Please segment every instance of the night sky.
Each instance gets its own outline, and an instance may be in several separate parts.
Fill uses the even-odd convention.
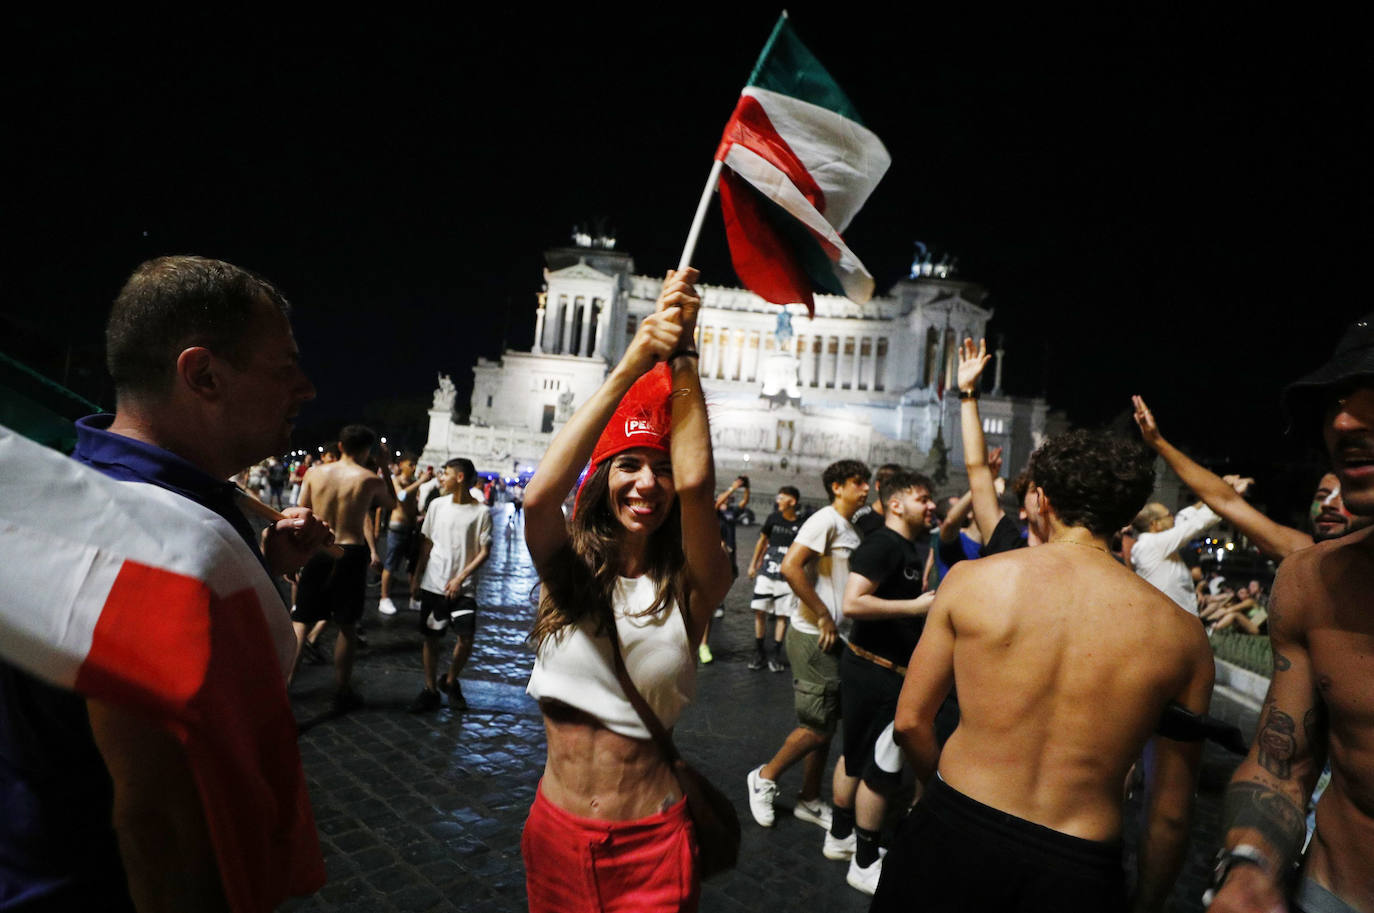
[[[696,9],[688,18],[579,5],[553,14],[510,4],[511,11],[289,20],[178,9],[164,18],[17,22],[5,63],[5,288],[0,347],[108,404],[108,389],[94,368],[106,307],[134,264],[161,253],[197,253],[229,260],[271,277],[294,303],[297,336],[320,395],[301,420],[313,432],[397,396],[426,402],[441,369],[465,388],[474,357],[529,346],[544,248],[565,244],[573,224],[603,220],[646,274],[675,264],[718,136],[779,10],[738,4]],[[1361,28],[1321,18],[1242,19],[1229,12],[1093,13],[1108,18],[925,10],[900,16],[832,5],[825,16],[794,6],[792,23],[888,147],[894,164],[845,237],[885,290],[907,271],[916,239],[958,256],[961,276],[989,287],[993,334],[1006,334],[1009,392],[1045,395],[1079,424],[1118,420],[1133,391],[1146,395],[1168,437],[1217,464],[1273,476],[1297,458],[1275,407],[1281,386],[1325,359],[1345,322],[1371,308],[1360,273],[1370,241],[1370,51]],[[713,210],[696,260],[707,282],[734,285],[718,211]]]

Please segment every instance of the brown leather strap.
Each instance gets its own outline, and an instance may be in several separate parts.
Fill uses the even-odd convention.
[[[850,642],[846,642],[849,650],[859,657],[884,668],[904,676],[908,667],[899,665],[886,658],[873,653]]]

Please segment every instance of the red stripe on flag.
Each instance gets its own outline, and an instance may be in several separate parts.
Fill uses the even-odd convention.
[[[777,304],[805,303],[809,314],[814,314],[814,304],[809,277],[796,257],[789,242],[781,236],[762,211],[758,192],[745,180],[728,169],[723,169],[719,186],[722,210],[732,262],[737,274],[746,287],[767,301]]]
[[[183,720],[188,702],[201,688],[210,658],[210,590],[201,580],[127,560],[121,567],[94,628],[90,650],[77,675],[76,688],[81,694]]]
[[[756,153],[781,170],[818,212],[825,214],[825,200],[823,192],[806,167],[775,128],[761,105],[753,96],[742,95],[725,128],[715,156],[716,160],[724,160],[730,145],[738,144]]]
[[[218,598],[203,581],[127,560],[120,570],[95,627],[90,653],[78,673],[76,687],[82,694],[140,711],[165,726],[183,745],[198,788],[226,896],[234,913],[273,910],[289,896],[310,894],[324,883],[325,874],[296,739],[297,730],[264,611],[252,587]]]

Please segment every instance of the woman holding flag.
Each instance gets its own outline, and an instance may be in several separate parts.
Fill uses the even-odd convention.
[[[670,729],[694,693],[696,649],[709,618],[731,581],[713,506],[714,482],[708,423],[693,343],[700,298],[693,286],[698,272],[689,268],[668,273],[654,313],[644,319],[621,361],[556,436],[526,490],[526,540],[542,581],[542,596],[531,639],[538,655],[527,691],[539,701],[547,730],[548,760],[522,838],[530,910],[695,910],[698,898],[697,845],[681,787],[620,677],[625,672],[662,728]],[[560,505],[590,461],[570,519],[565,522]]]

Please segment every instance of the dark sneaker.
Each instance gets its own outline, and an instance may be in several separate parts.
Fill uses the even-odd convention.
[[[407,713],[420,713],[431,712],[439,709],[442,703],[439,692],[424,688],[407,707]]]
[[[364,699],[352,689],[344,691],[336,692],[332,702],[332,709],[337,714],[343,714],[364,707]]]
[[[765,656],[760,652],[756,652],[753,657],[747,665],[747,668],[752,671],[758,671],[764,668],[765,664]]]
[[[768,667],[771,672],[780,673],[785,671],[786,667],[782,661],[775,657],[768,660]]]
[[[326,665],[330,662],[330,658],[323,648],[316,643],[309,640],[304,640],[302,647],[302,658],[305,663],[311,665]]]
[[[460,682],[456,680],[450,682],[448,675],[443,675],[439,681],[439,688],[449,695],[450,709],[457,711],[466,710],[468,706],[462,691]]]

